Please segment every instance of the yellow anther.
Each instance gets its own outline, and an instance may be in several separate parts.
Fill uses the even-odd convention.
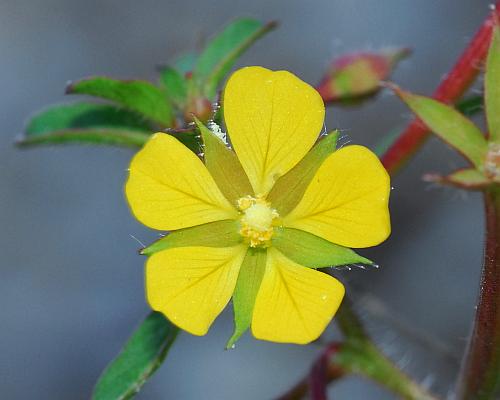
[[[273,234],[273,224],[279,215],[275,209],[271,208],[270,203],[259,197],[246,196],[238,200],[238,207],[242,214],[240,221],[241,225],[240,233],[246,240],[251,247],[268,247]]]

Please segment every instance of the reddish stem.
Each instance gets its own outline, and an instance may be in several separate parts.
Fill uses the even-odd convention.
[[[473,82],[480,70],[482,64],[486,57],[494,24],[495,19],[500,17],[500,0],[498,0],[495,5],[495,9],[484,22],[472,40],[462,54],[454,66],[439,85],[433,95],[434,98],[446,103],[456,103]],[[382,158],[382,162],[388,171],[393,174],[420,148],[429,135],[429,130],[420,120],[414,119],[406,129],[385,153]]]
[[[339,350],[340,343],[334,342],[329,344],[314,363],[309,375],[305,377],[294,386],[286,393],[278,398],[277,400],[298,400],[304,398],[308,393],[312,400],[326,400],[326,391],[328,383],[329,383],[342,377],[345,373],[341,367],[335,364],[330,362],[332,355]]]
[[[339,378],[343,375],[343,372],[339,365],[338,367],[331,363],[331,357],[340,349],[341,343],[334,342],[329,344],[313,365],[309,377],[309,388],[311,400],[327,400],[327,386],[330,381]],[[335,372],[334,377],[331,376],[332,368]]]
[[[479,300],[473,330],[464,364],[458,381],[459,385],[458,398],[463,400],[496,399],[500,397],[500,192],[495,190],[485,192],[486,233],[485,252],[485,261],[481,280]]]

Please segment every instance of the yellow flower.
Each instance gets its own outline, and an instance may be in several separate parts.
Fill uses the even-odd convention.
[[[371,263],[349,249],[373,246],[385,240],[390,232],[388,205],[390,187],[388,174],[374,154],[362,146],[349,146],[335,151],[336,134],[328,135],[314,146],[323,127],[325,110],[322,99],[314,89],[287,71],[274,72],[260,67],[246,67],[233,74],[226,85],[223,98],[224,120],[234,151],[199,123],[204,143],[204,162],[173,137],[162,133],[155,134],[131,162],[126,194],[130,206],[137,219],[151,228],[173,232],[147,249],[146,282],[147,298],[152,308],[160,312],[181,328],[195,335],[203,335],[232,298],[235,316],[235,331],[229,343],[234,343],[249,326],[256,338],[278,342],[307,343],[318,338],[342,302],[344,287],[338,280],[313,268],[359,262]]]

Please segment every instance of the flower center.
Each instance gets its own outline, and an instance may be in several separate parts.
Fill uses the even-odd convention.
[[[500,143],[490,143],[489,146],[488,153],[487,153],[484,165],[484,171],[485,175],[496,182],[500,182]]]
[[[240,219],[241,227],[239,233],[244,237],[246,242],[252,247],[268,247],[273,234],[273,226],[279,216],[278,212],[270,206],[270,203],[266,201],[261,197],[246,196],[239,199],[237,205],[242,214]]]

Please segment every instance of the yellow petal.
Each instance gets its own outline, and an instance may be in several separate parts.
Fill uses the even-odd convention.
[[[246,246],[240,245],[226,248],[194,247],[173,248],[152,255],[148,260],[146,266],[146,286],[148,302],[153,309],[161,312],[171,321],[182,329],[196,335],[205,335],[212,323],[229,301],[234,291],[240,267],[246,252]]]
[[[273,71],[260,67],[247,67],[235,72],[228,81],[224,93],[223,101],[225,122],[232,144],[256,194],[264,195],[268,193],[277,179],[287,172],[299,162],[313,145],[323,127],[325,110],[323,101],[315,89],[287,71]]]
[[[238,213],[229,203],[222,194],[211,176],[199,158],[172,136],[157,132],[134,157],[130,166],[130,174],[126,186],[126,195],[130,206],[136,218],[144,224],[152,228],[162,230],[174,230],[220,220],[236,218]]]
[[[327,158],[317,172],[307,189],[301,201],[297,206],[284,220],[284,226],[304,230],[337,244],[348,247],[361,248],[377,245],[386,239],[390,233],[390,219],[388,207],[388,202],[390,190],[390,177],[374,153],[362,146],[348,146],[335,152]]]
[[[339,307],[345,292],[344,286],[336,279],[324,273],[297,264],[287,258],[276,249],[269,248],[265,274],[258,293],[252,319],[252,332],[255,338],[278,342],[305,344],[317,339],[324,330]]]

